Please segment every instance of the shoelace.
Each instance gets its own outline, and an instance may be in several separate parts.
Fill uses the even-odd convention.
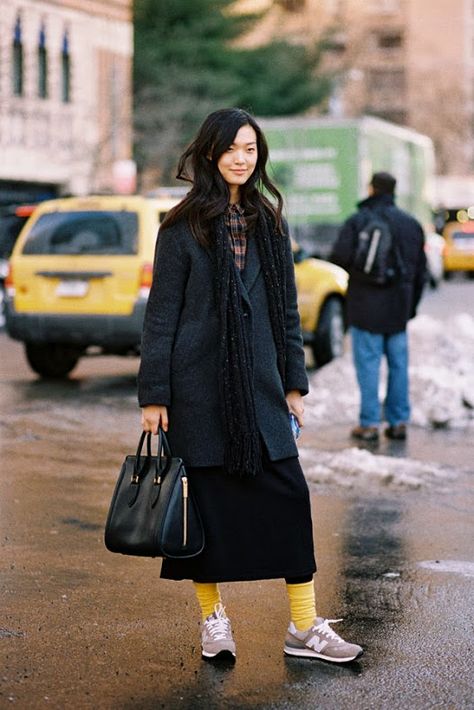
[[[214,616],[209,618],[206,621],[206,626],[209,634],[213,640],[218,640],[227,638],[230,634],[230,622],[225,613],[225,607],[221,604],[216,604],[215,609]]]
[[[326,635],[332,640],[336,641],[340,643],[344,643],[344,641],[328,624],[334,623],[338,623],[344,620],[342,619],[333,620],[329,619],[324,619],[324,621],[314,627],[317,631]]]

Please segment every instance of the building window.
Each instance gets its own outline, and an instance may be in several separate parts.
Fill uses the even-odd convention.
[[[403,38],[400,32],[394,33],[382,33],[376,35],[376,41],[378,48],[385,50],[392,50],[401,48],[403,44]]]
[[[23,63],[23,53],[22,34],[20,17],[17,17],[15,25],[12,49],[12,88],[14,96],[23,96]]]
[[[406,111],[397,109],[384,111],[385,110],[379,110],[369,109],[370,114],[387,121],[401,125],[407,125],[408,117]]]
[[[381,112],[395,112],[401,110],[405,101],[406,83],[406,75],[404,69],[373,69],[367,72],[368,94],[370,110],[380,115]]]
[[[326,40],[325,47],[327,51],[337,54],[341,54],[345,52],[347,48],[347,41],[345,33],[335,33]]]
[[[40,30],[38,46],[38,96],[41,98],[48,98],[48,58],[46,46],[46,33],[43,25]]]
[[[306,5],[306,0],[277,0],[277,4],[283,7],[283,9],[289,12],[298,12],[304,9],[305,3]]]
[[[71,66],[69,48],[69,41],[67,32],[65,32],[63,38],[61,57],[61,85],[62,101],[68,104],[71,100]]]

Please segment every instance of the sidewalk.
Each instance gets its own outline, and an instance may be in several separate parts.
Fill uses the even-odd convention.
[[[0,649],[2,665],[0,707],[73,709],[238,708],[378,709],[473,708],[472,669],[473,493],[466,480],[458,481],[455,489],[437,493],[375,491],[364,495],[312,494],[318,559],[317,592],[319,612],[332,618],[346,617],[336,630],[365,647],[361,660],[344,667],[313,661],[283,658],[282,648],[288,613],[283,581],[223,585],[223,597],[234,626],[238,655],[235,667],[228,669],[207,664],[200,659],[198,613],[190,582],[177,583],[159,580],[159,561],[128,558],[108,553],[102,545],[102,527],[113,483],[108,462],[93,462],[84,448],[81,455],[47,473],[47,463],[41,463],[35,476],[15,466],[19,459],[13,453],[0,485],[2,505],[1,551],[4,582],[1,593]],[[22,458],[32,462],[35,441],[23,446]],[[454,567],[445,561],[469,561]],[[432,560],[432,569],[419,566]]]

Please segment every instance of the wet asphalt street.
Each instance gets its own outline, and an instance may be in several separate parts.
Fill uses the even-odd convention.
[[[111,708],[120,710],[163,708],[315,708],[344,710],[427,708],[457,710],[474,707],[473,639],[474,535],[473,445],[465,432],[411,431],[408,447],[382,451],[399,456],[436,460],[456,466],[456,474],[417,490],[393,490],[389,487],[343,489],[311,485],[318,567],[316,585],[319,614],[344,620],[335,630],[366,648],[361,660],[345,666],[283,657],[282,648],[289,613],[282,580],[222,585],[224,600],[233,623],[238,655],[235,667],[214,666],[200,659],[198,611],[190,582],[161,581],[159,575],[160,562],[113,555],[103,547],[103,525],[122,457],[134,450],[139,429],[134,383],[137,361],[100,358],[83,361],[67,383],[48,383],[37,380],[24,361],[21,346],[0,333],[0,559],[2,582],[0,590],[0,708]],[[334,427],[325,431],[304,431],[304,447],[338,448],[345,432]],[[440,298],[435,293],[426,304],[428,308]]]

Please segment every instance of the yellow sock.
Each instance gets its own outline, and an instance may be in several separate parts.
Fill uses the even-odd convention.
[[[313,581],[297,584],[286,584],[289,601],[291,619],[297,630],[302,631],[306,630],[313,624],[316,617],[315,597],[315,593]]]
[[[208,616],[214,612],[215,606],[221,602],[219,587],[216,583],[203,583],[193,582],[198,602],[200,606],[202,614],[202,620],[204,621]]]

